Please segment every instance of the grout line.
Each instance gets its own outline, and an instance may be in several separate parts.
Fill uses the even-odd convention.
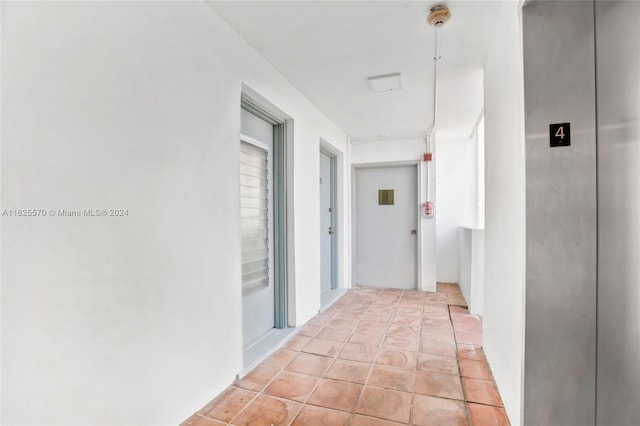
[[[305,399],[302,403],[302,407],[298,413],[291,420],[287,425],[291,425],[305,406],[310,398],[317,388],[322,380],[325,379],[325,375],[335,362],[337,356],[341,353],[349,339],[354,333],[358,325],[362,321],[362,317],[360,320],[357,320],[350,333],[340,347],[336,352],[335,356],[333,356],[330,362],[321,375],[318,380]],[[330,321],[334,320],[339,313],[343,311],[348,304],[348,302],[339,309],[331,318],[325,325],[323,329],[327,327]],[[351,302],[355,297],[348,301]],[[325,408],[331,408],[329,407],[322,407]],[[316,336],[314,339],[318,337]]]
[[[382,348],[382,345],[385,340],[387,336],[387,332],[393,317],[395,316],[400,298],[399,298],[387,321],[386,329],[381,341],[379,342],[377,351],[371,362],[371,366],[369,367],[369,371],[362,386],[361,392],[357,399],[351,414],[351,418],[350,423],[352,423],[355,416],[357,414],[356,411],[360,403],[366,387],[368,383],[377,359]],[[374,302],[372,302],[367,311],[368,312],[374,304],[380,297],[383,294],[384,290],[381,290],[378,294]],[[370,415],[368,417],[376,417]]]
[[[417,372],[418,355],[419,353],[421,341],[424,313],[425,304],[424,293],[422,295],[422,305],[420,311],[420,322],[418,328],[417,342],[415,349],[415,361],[414,370],[413,391],[410,406],[409,425],[413,424],[414,405],[416,392]]]
[[[465,412],[468,425],[472,425],[468,402],[467,401],[467,394],[462,375],[458,345],[455,327],[454,326],[450,305],[447,305],[447,309],[449,314],[449,319],[451,323],[453,333],[456,355],[456,359],[458,366],[459,376],[463,394],[463,403],[465,408]]]

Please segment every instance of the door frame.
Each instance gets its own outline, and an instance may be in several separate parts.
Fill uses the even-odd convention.
[[[293,239],[292,233],[293,226],[292,219],[293,203],[290,196],[292,180],[290,176],[292,157],[290,150],[293,134],[293,120],[243,83],[239,107],[257,116],[273,126],[274,133],[272,154],[273,184],[272,206],[273,222],[274,227],[273,256],[274,269],[273,273],[274,293],[274,329],[280,329],[287,328],[295,315],[290,314],[295,311],[292,305],[293,284],[292,275],[293,263],[291,246]],[[239,135],[238,141],[247,137],[244,135]]]
[[[338,218],[337,213],[337,163],[338,159],[336,154],[335,154],[323,144],[321,143],[319,151],[319,155],[325,154],[330,160],[330,177],[331,181],[330,192],[330,202],[332,210],[330,216],[331,226],[334,230],[334,236],[331,241],[331,290],[334,290],[338,288],[338,258],[337,256],[339,232],[340,232],[337,221]],[[321,296],[322,294],[322,284],[321,286]]]
[[[422,162],[418,160],[412,160],[408,161],[386,162],[376,162],[352,164],[351,171],[351,239],[352,243],[351,248],[351,254],[352,262],[356,262],[357,256],[357,209],[356,205],[357,195],[357,170],[362,169],[403,167],[408,166],[415,166],[416,170],[416,184],[415,205],[417,222],[416,263],[416,279],[415,290],[422,291],[424,282],[422,275],[423,236],[425,229],[420,211],[420,201],[424,192],[426,191],[426,168],[424,168]],[[352,283],[356,284],[356,268],[352,266],[351,275],[351,279]]]

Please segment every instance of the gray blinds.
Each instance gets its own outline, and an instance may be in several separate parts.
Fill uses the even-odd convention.
[[[267,151],[247,142],[241,142],[240,163],[241,227],[242,261],[242,285],[243,289],[269,284],[269,219],[268,168]]]

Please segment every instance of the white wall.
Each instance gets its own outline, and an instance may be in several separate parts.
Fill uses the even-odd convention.
[[[387,163],[413,161],[420,161],[419,165],[421,180],[419,187],[420,197],[420,203],[428,200],[434,202],[436,195],[436,162],[420,162],[426,149],[426,141],[420,137],[415,139],[389,140],[351,144],[351,161],[354,166],[376,163]],[[419,274],[422,285],[421,289],[425,291],[436,291],[437,266],[436,245],[436,231],[438,214],[436,209],[435,219],[428,219],[419,215],[421,258],[419,264]],[[431,148],[436,158],[436,143],[434,138]]]
[[[458,228],[459,252],[459,283],[460,289],[468,304],[470,314],[482,316],[484,307],[484,230],[464,227]]]
[[[241,83],[248,85],[294,119],[293,171],[296,321],[302,323],[319,310],[319,236],[318,153],[320,137],[346,154],[345,135],[312,106],[307,100],[206,6],[198,2],[78,2],[2,3],[2,208],[72,209],[91,208],[128,208],[128,217],[2,217],[2,424],[177,424],[229,384],[242,367],[238,173]],[[345,271],[341,281],[348,286],[349,277]]]
[[[500,24],[495,30],[485,66],[485,297],[483,326],[484,332],[484,348],[512,424],[521,424],[521,414],[524,332],[525,209],[523,91],[521,20],[519,15],[520,5],[515,2],[503,2],[501,14],[495,18]]]
[[[437,281],[457,283],[459,279],[458,266],[459,258],[458,226],[471,227],[476,225],[477,182],[478,154],[476,137],[469,139],[444,141],[438,142],[438,153],[434,160],[438,163],[436,180],[438,189],[436,201],[437,221],[436,241],[437,253]]]

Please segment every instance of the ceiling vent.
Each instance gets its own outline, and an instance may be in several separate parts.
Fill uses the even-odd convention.
[[[368,83],[371,90],[375,92],[382,92],[399,90],[403,88],[402,83],[401,77],[401,73],[395,73],[391,74],[377,76],[373,76],[368,78]]]

